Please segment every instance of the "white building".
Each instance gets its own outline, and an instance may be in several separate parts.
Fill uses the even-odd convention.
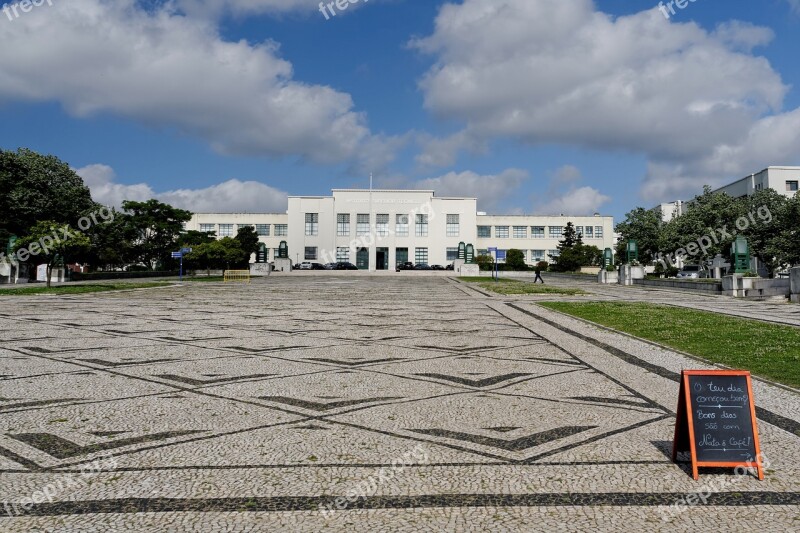
[[[501,250],[518,249],[524,252],[527,263],[532,264],[542,260],[550,261],[549,254],[553,254],[567,222],[572,222],[583,236],[584,242],[602,249],[613,247],[613,218],[600,216],[519,216],[489,215],[477,212],[477,200],[473,198],[436,197],[432,190],[343,190],[333,190],[332,196],[318,197],[289,197],[287,214],[195,214],[187,226],[187,230],[214,231],[219,237],[234,236],[239,226],[254,226],[270,251],[269,260],[274,260],[280,241],[287,241],[290,259],[295,262],[352,262],[362,269],[388,270],[403,262],[446,265],[456,259],[460,242],[473,244],[478,255],[493,247]]]
[[[749,196],[761,190],[768,189],[772,189],[786,196],[793,196],[797,193],[800,180],[800,167],[785,167],[771,166],[759,172],[750,175],[718,189],[713,191],[715,193],[725,193],[734,198]]]

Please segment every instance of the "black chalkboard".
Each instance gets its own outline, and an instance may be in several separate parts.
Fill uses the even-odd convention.
[[[699,476],[699,467],[736,467],[755,468],[759,480],[764,480],[764,474],[755,416],[755,406],[750,373],[746,371],[724,370],[682,370],[672,455],[673,462],[677,460],[679,452],[689,451],[691,457],[692,475],[696,481]]]
[[[694,430],[694,440],[697,462],[754,462],[757,454],[750,407],[751,400],[746,376],[705,375],[690,375],[689,380],[689,387],[691,406],[691,418]]]

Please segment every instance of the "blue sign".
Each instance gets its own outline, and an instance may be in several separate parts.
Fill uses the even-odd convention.
[[[193,249],[191,248],[182,248],[180,252],[183,254],[187,254],[192,252]]]
[[[496,259],[499,260],[505,260],[506,258],[506,250],[496,250]]]
[[[172,258],[177,259],[183,258],[181,257],[183,256],[182,252],[172,252]]]

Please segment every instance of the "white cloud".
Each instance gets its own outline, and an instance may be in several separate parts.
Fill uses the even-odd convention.
[[[244,182],[234,179],[202,189],[181,189],[158,192],[154,191],[150,185],[143,183],[131,185],[115,183],[116,176],[114,170],[106,165],[96,164],[77,169],[76,173],[82,177],[91,191],[93,199],[101,204],[119,207],[123,200],[144,201],[154,198],[174,206],[196,212],[269,212],[282,213],[286,211],[288,203],[288,194],[258,182],[250,181]]]
[[[578,188],[572,188],[561,196],[550,198],[537,209],[537,213],[553,215],[582,216],[588,216],[601,211],[601,207],[605,204],[611,201],[611,198],[601,193],[592,187],[585,186]]]
[[[427,134],[418,135],[418,143],[421,147],[421,153],[414,158],[418,164],[424,168],[453,166],[456,162],[458,154],[464,149],[474,153],[485,153],[487,149],[486,143],[472,135],[465,130],[444,138],[437,138]]]
[[[467,135],[478,139],[511,138],[532,144],[559,143],[602,150],[615,150],[645,154],[652,167],[669,167],[675,190],[686,191],[690,183],[704,178],[729,179],[762,167],[797,156],[798,136],[788,129],[795,121],[793,112],[783,113],[783,100],[788,88],[765,58],[752,55],[751,49],[768,43],[773,37],[771,30],[739,22],[725,23],[710,33],[694,23],[668,22],[656,7],[633,15],[616,18],[596,10],[593,0],[465,0],[459,4],[444,4],[436,20],[435,31],[429,37],[412,41],[411,46],[435,56],[436,62],[420,82],[427,108],[440,117],[463,123]],[[780,145],[764,152],[751,141],[768,126],[779,127]],[[656,201],[662,185],[650,186],[656,175],[650,174],[641,193],[650,201]],[[719,166],[720,154],[733,153],[736,159]]]
[[[800,0],[788,0],[791,10],[796,13],[800,14]]]
[[[512,198],[517,194],[517,189],[530,177],[526,171],[512,168],[495,175],[480,175],[471,171],[467,171],[459,173],[453,172],[434,178],[425,179],[415,183],[414,187],[418,189],[431,189],[435,191],[437,196],[469,197],[478,199],[478,208],[483,211],[493,211],[498,209],[502,201]]]
[[[86,118],[104,113],[128,118],[146,125],[203,139],[219,153],[278,157],[295,156],[321,163],[351,162],[370,157],[368,150],[386,151],[386,146],[369,132],[364,114],[355,111],[351,96],[322,85],[307,84],[294,79],[292,64],[280,57],[278,45],[274,42],[252,43],[224,41],[213,21],[177,14],[172,3],[145,12],[135,0],[71,0],[35,10],[7,24],[0,24],[0,101],[58,102],[73,116]],[[240,6],[288,8],[301,2],[252,2],[231,2]]]

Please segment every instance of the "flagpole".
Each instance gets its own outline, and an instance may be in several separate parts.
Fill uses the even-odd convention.
[[[374,228],[373,221],[373,177],[373,173],[370,173],[369,190],[369,212],[370,224],[369,222],[370,234],[372,243],[375,243],[375,237],[373,233]],[[370,244],[370,247],[368,248],[369,256],[369,266],[368,271],[373,272],[374,271],[373,264],[373,244]]]

